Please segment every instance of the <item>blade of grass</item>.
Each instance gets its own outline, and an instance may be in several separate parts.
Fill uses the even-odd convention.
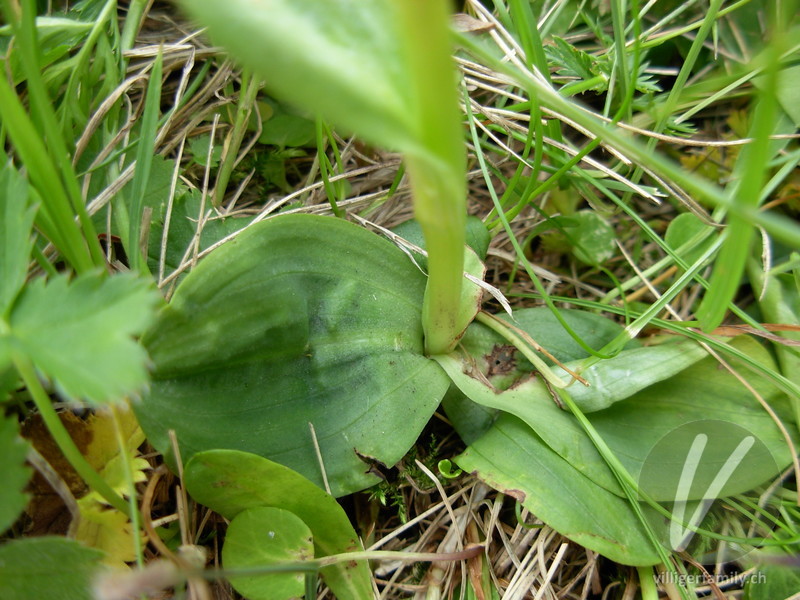
[[[514,249],[535,287],[547,305],[570,336],[585,350],[590,354],[599,358],[612,358],[611,354],[602,354],[590,347],[569,325],[560,313],[533,269],[511,228],[509,221],[501,205],[490,179],[489,171],[483,152],[477,151],[476,156],[487,184],[487,188],[493,201],[495,211],[502,226],[505,230]],[[465,98],[465,104],[470,131],[475,148],[480,149],[480,141],[478,137],[477,130],[468,97],[468,92],[464,85],[462,91]]]
[[[255,99],[261,83],[250,70],[244,69],[242,75],[240,94],[232,128],[224,145],[224,155],[219,170],[214,190],[213,204],[216,208],[222,204],[227,187],[238,157],[242,142],[247,131],[247,125],[255,106]]]
[[[317,117],[315,125],[316,141],[320,173],[322,180],[324,189],[334,215],[340,218],[345,216],[344,212],[338,207],[338,202],[343,200],[343,182],[330,182],[333,167],[326,153],[327,141],[330,141],[339,173],[343,172],[341,158],[338,148],[333,138],[330,130],[323,122],[321,117]]]
[[[136,151],[136,169],[132,184],[131,195],[128,217],[128,245],[126,249],[129,258],[131,269],[135,271],[143,271],[147,269],[146,261],[144,257],[146,250],[146,240],[141,240],[142,222],[144,206],[144,193],[149,180],[155,146],[155,141],[158,124],[161,96],[163,56],[160,48],[152,68],[146,94],[139,141]],[[144,252],[141,246],[144,241]]]
[[[741,165],[741,180],[733,187],[731,195],[732,206],[757,208],[761,197],[761,191],[766,179],[767,165],[771,159],[770,146],[770,136],[774,130],[778,107],[776,92],[780,56],[783,46],[782,35],[777,31],[768,48],[770,58],[764,82],[755,111],[751,132],[752,143],[738,156],[737,167]],[[704,331],[711,331],[720,325],[725,315],[729,303],[734,297],[741,283],[754,232],[751,222],[732,211],[728,222],[727,238],[717,259],[708,290],[697,312],[697,317]]]
[[[132,0],[129,4],[127,13],[121,36],[120,42],[121,54],[133,48],[136,36],[144,19],[146,13],[153,0]],[[111,4],[117,4],[114,0]]]
[[[626,0],[611,0],[611,6],[612,22],[614,34],[614,45],[612,77],[609,83],[609,92],[606,99],[605,116],[611,115],[610,103],[614,96],[614,87],[619,86],[620,104],[629,106],[633,93],[633,87],[629,79],[625,38],[625,16],[627,9]],[[626,120],[630,120],[629,110],[622,114]]]
[[[643,144],[603,122],[575,102],[563,97],[517,65],[507,63],[495,56],[495,51],[478,40],[464,35],[458,35],[459,43],[493,69],[508,76],[531,95],[539,98],[543,105],[577,123],[599,138],[606,144],[624,153],[631,159],[649,166],[654,173],[678,184],[695,197],[712,205],[725,207],[738,216],[762,227],[775,238],[790,245],[800,246],[800,225],[785,217],[768,212],[763,212],[752,206],[733,203],[729,195],[716,185],[676,164],[671,160],[659,154],[649,152]]]
[[[95,267],[91,259],[72,216],[69,199],[60,183],[58,172],[53,164],[35,127],[16,94],[11,88],[4,77],[0,77],[0,117],[17,154],[27,170],[30,181],[39,191],[43,204],[36,221],[42,232],[59,250],[67,261],[80,273]]]
[[[35,23],[36,5],[32,0],[23,0],[21,5],[17,6],[9,0],[3,0],[3,12],[15,35],[17,49],[26,74],[33,123],[40,125],[39,137],[48,141],[47,153],[60,174],[59,178],[64,190],[51,202],[55,205],[62,203],[62,197],[66,197],[72,213],[77,216],[83,236],[83,241],[73,240],[71,244],[75,250],[88,256],[79,258],[79,264],[76,268],[87,269],[104,264],[104,257],[92,222],[86,211],[78,181],[71,163],[70,156],[39,69],[39,48]],[[55,219],[57,226],[71,230],[72,226],[68,225],[60,219]],[[67,207],[53,207],[63,214]],[[43,199],[47,204],[52,201],[43,194]],[[73,234],[65,231],[66,236],[73,238]],[[41,181],[33,184],[41,188]],[[19,139],[14,139],[15,144],[19,144]]]

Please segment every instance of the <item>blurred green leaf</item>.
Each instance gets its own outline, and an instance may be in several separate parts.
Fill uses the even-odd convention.
[[[710,246],[713,242],[714,236],[710,235],[712,228],[704,223],[695,215],[687,212],[679,215],[670,221],[665,236],[665,242],[671,248],[688,264],[694,263]],[[694,241],[691,247],[681,250],[684,245]]]
[[[33,240],[32,235],[32,228],[36,210],[28,205],[28,187],[26,182],[11,165],[7,164],[0,171],[0,319],[6,318],[15,299],[25,283]]]
[[[193,0],[180,2],[186,12],[207,27],[212,40],[226,47],[241,63],[260,75],[278,97],[351,131],[374,143],[405,151],[418,145],[414,115],[410,114],[409,76],[399,42],[400,37],[390,3],[385,0],[364,3],[342,0],[321,4],[311,0],[272,0],[255,4],[246,0]]]
[[[796,566],[792,567],[775,565],[762,565],[746,579],[744,600],[792,600],[797,598],[797,591],[800,587],[800,569]]]
[[[282,148],[314,145],[315,135],[315,125],[314,121],[288,111],[285,107],[278,103],[267,99],[259,103],[259,112],[263,111],[262,105],[266,105],[271,109],[268,116],[263,117],[263,129],[258,141],[263,144],[276,145]]]
[[[199,165],[203,167],[209,166],[209,158],[208,154],[209,152],[210,134],[206,134],[193,137],[189,140],[189,151],[194,161]],[[217,144],[211,149],[210,168],[216,168],[222,155],[222,145]]]
[[[585,210],[576,213],[572,218],[577,220],[577,225],[565,225],[564,230],[572,245],[572,251],[576,258],[586,264],[594,266],[600,265],[611,257],[615,249],[615,232],[609,223],[595,211]]]
[[[74,541],[58,537],[40,537],[8,541],[0,546],[0,589],[3,593],[3,600],[29,600],[46,598],[50,600],[94,600],[91,585],[92,579],[99,571],[102,552],[87,548]]]
[[[31,476],[31,472],[25,465],[26,455],[28,446],[19,435],[18,424],[15,418],[0,417],[0,471],[3,475],[3,485],[0,489],[0,534],[6,531],[18,518],[27,505],[28,497],[23,491]]]

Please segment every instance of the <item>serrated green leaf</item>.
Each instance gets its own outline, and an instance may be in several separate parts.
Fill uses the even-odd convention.
[[[0,318],[4,318],[25,282],[32,243],[32,228],[36,210],[32,207],[28,207],[28,184],[10,164],[0,170]]]
[[[231,522],[227,530],[222,550],[223,566],[227,569],[243,569],[270,566],[313,559],[314,549],[311,531],[300,518],[287,510],[273,507],[257,507],[240,512]],[[304,589],[304,573],[285,572],[250,576],[229,577],[230,584],[248,600],[287,600],[301,597]]]
[[[584,80],[588,80],[599,74],[600,72],[596,65],[596,59],[587,53],[573,46],[560,37],[554,36],[555,46],[547,46],[546,51],[549,55],[550,59],[555,62],[558,66],[556,71],[559,75],[578,78]]]
[[[148,281],[126,274],[105,277],[98,273],[87,273],[70,282],[67,276],[60,275],[46,282],[41,278],[30,283],[20,296],[10,317],[8,334],[5,341],[14,347],[14,351],[24,353],[34,364],[39,372],[51,380],[66,397],[97,403],[116,401],[141,391],[147,381],[147,356],[144,350],[133,338],[144,330],[152,319],[158,296]]]
[[[268,506],[286,509],[301,519],[310,529],[314,538],[315,556],[319,557],[361,550],[362,546],[346,514],[335,499],[298,473],[286,467],[253,454],[232,450],[212,450],[195,454],[185,467],[184,480],[187,490],[196,501],[231,519],[249,509]],[[333,565],[322,569],[321,573],[326,582],[340,600],[362,600],[371,597],[371,579],[368,565],[363,561]]]
[[[170,428],[176,431],[183,456],[218,447],[250,451],[287,465],[323,487],[320,461],[324,466],[333,495],[341,496],[378,482],[357,452],[391,465],[398,461],[414,442],[448,388],[447,377],[436,364],[423,355],[421,309],[425,278],[407,256],[391,243],[343,220],[309,215],[285,215],[254,225],[204,259],[179,285],[170,303],[143,339],[156,365],[149,394],[133,407],[150,442],[171,460]],[[321,453],[321,462],[315,450],[309,424],[313,423]]]
[[[0,546],[0,589],[3,595],[3,600],[31,600],[35,599],[62,600],[94,600],[91,585],[92,579],[98,571],[102,553],[96,550],[86,548],[75,541],[57,537],[42,537],[9,541]]]
[[[15,522],[27,505],[28,497],[23,491],[31,476],[31,472],[25,465],[26,455],[28,446],[19,435],[17,420],[0,416],[0,472],[3,478],[3,484],[0,488],[0,534],[4,532]]]

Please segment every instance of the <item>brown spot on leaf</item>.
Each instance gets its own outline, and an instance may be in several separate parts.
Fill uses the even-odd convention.
[[[483,33],[491,30],[495,27],[493,24],[482,21],[464,13],[458,13],[452,16],[452,22],[454,29],[459,32],[466,33]]]
[[[516,370],[517,362],[515,355],[516,349],[513,345],[507,345],[495,344],[491,352],[483,357],[486,362],[487,367],[486,374],[489,377],[497,375],[506,375]]]
[[[352,448],[358,458],[368,466],[368,468],[365,473],[374,475],[383,480],[387,480],[387,475],[390,468],[385,464],[376,458],[361,452],[357,448]]]
[[[523,504],[526,498],[526,494],[523,491],[515,489],[511,489],[509,490],[502,490],[502,493],[513,498],[519,502]]]

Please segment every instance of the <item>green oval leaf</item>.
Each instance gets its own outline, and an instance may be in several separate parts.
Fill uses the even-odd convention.
[[[565,232],[573,246],[572,251],[576,258],[586,264],[596,266],[602,264],[612,256],[615,248],[615,231],[608,222],[596,212],[589,210],[577,212],[573,217],[578,223],[573,226],[564,226]]]
[[[241,569],[265,567],[313,559],[314,550],[311,532],[302,520],[289,511],[272,507],[259,507],[243,511],[232,520],[227,530],[222,551],[223,566],[227,569]],[[304,572],[279,572],[253,576],[230,576],[229,581],[236,590],[249,600],[285,600],[302,597],[305,577]]]
[[[673,219],[668,226],[665,236],[665,242],[688,264],[694,263],[711,245],[714,241],[712,228],[701,221],[698,217],[691,213],[682,213]]]
[[[478,477],[493,487],[517,499],[537,517],[568,538],[619,563],[640,566],[656,565],[660,560],[654,547],[648,540],[642,525],[633,514],[627,501],[599,486],[576,470],[546,444],[522,421],[504,413],[483,437],[471,444],[467,450],[456,459],[458,466],[468,472],[476,472]]]
[[[400,250],[387,241],[343,220],[307,215],[287,215],[255,225],[207,257],[181,282],[172,299],[143,340],[155,364],[150,393],[136,406],[137,416],[151,443],[172,461],[168,430],[175,429],[184,458],[206,449],[227,448],[253,452],[291,467],[323,487],[323,479],[309,424],[313,424],[332,494],[339,497],[377,482],[360,456],[369,456],[389,465],[397,462],[414,442],[446,391],[448,379],[434,362],[424,357],[420,316],[425,278]]]
[[[783,436],[773,420],[748,390],[713,359],[709,357],[675,376],[648,388],[605,410],[589,415],[591,422],[631,475],[645,484],[646,491],[656,500],[674,501],[691,444],[704,424],[714,430],[708,431],[709,441],[702,454],[702,463],[697,469],[688,499],[702,499],[716,475],[721,472],[746,431],[758,441],[732,469],[723,487],[716,493],[718,498],[748,491],[771,479],[790,463],[791,455]],[[751,377],[748,382],[770,405],[786,425],[793,421],[787,398],[763,378]],[[751,338],[741,337],[732,344],[755,361],[770,365],[772,361],[767,351]],[[666,444],[666,450],[658,444]]]
[[[523,355],[498,334],[481,323],[472,322],[460,342],[461,346],[475,361],[475,366],[497,390],[504,390],[530,376],[533,367]],[[565,329],[551,310],[545,307],[514,310],[513,321],[504,315],[499,316],[526,331],[555,358],[563,363],[585,358],[588,354]],[[469,444],[486,431],[497,416],[497,411],[469,400],[454,385],[444,397],[442,403],[449,419],[463,440]],[[622,332],[622,326],[603,316],[578,309],[561,309],[560,314],[570,327],[579,333],[585,343],[594,348],[601,348]],[[554,362],[547,356],[543,354],[539,357],[550,366]],[[625,347],[634,347],[639,344],[634,340]]]
[[[593,426],[631,475],[638,480],[646,460],[649,473],[657,475],[647,479],[647,493],[657,501],[675,501],[676,490],[692,439],[688,434],[683,436],[684,448],[671,444],[674,453],[652,452],[660,440],[690,423],[713,420],[731,425],[730,436],[724,431],[716,432],[720,437],[703,456],[705,467],[699,471],[685,500],[700,500],[730,456],[731,448],[721,441],[729,437],[734,446],[742,439],[737,427],[745,428],[760,442],[755,451],[747,455],[715,497],[720,497],[751,490],[774,476],[790,462],[790,454],[780,430],[748,391],[733,376],[719,369],[714,358],[708,358],[670,378],[646,387],[611,407],[588,415]],[[484,406],[512,414],[520,418],[555,452],[581,473],[602,487],[622,496],[617,480],[575,418],[557,407],[549,391],[539,380],[528,381],[503,392],[488,387],[475,372],[473,366],[452,355],[435,357],[464,395]],[[791,422],[790,410],[784,397],[761,379],[751,384],[773,407],[785,422]],[[736,345],[755,360],[769,361],[766,351],[751,339],[737,340]],[[498,446],[497,453],[506,452]]]
[[[335,499],[302,476],[288,468],[253,454],[232,450],[212,450],[196,454],[186,465],[183,480],[188,492],[195,500],[231,520],[244,511],[253,508],[267,506],[282,508],[299,517],[309,528],[313,536],[316,557],[362,550],[358,537],[344,511]],[[323,568],[320,573],[328,586],[342,600],[359,600],[371,597],[372,591],[370,571],[367,563],[353,561]]]

